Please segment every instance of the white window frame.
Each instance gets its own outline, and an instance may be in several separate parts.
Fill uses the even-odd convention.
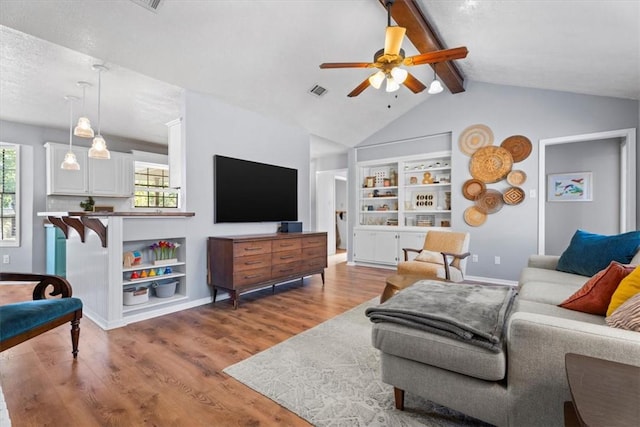
[[[15,225],[16,233],[15,240],[8,240],[0,239],[0,247],[20,247],[21,226],[20,193],[21,160],[20,151],[20,145],[11,143],[0,142],[0,147],[6,147],[13,148],[16,152],[16,176],[15,199]]]
[[[141,187],[135,186],[135,177],[136,169],[141,168],[150,168],[161,169],[169,171],[169,165],[162,163],[157,163],[145,161],[139,161],[135,160],[134,163],[134,196],[132,200],[132,207],[135,209],[145,209],[149,210],[150,209],[154,210],[163,209],[169,209],[172,211],[178,210],[180,207],[180,192],[174,188],[166,187],[168,188],[162,188],[154,189],[153,192],[164,193],[172,193],[177,194],[177,207],[141,207],[135,206],[135,191],[149,191],[149,187]]]

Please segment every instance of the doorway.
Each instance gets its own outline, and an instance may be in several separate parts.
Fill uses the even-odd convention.
[[[635,176],[636,142],[635,129],[620,130],[540,140],[539,151],[539,187],[538,210],[539,216],[538,239],[538,253],[559,255],[577,228],[601,234],[616,234],[636,229],[636,195]],[[590,200],[567,203],[549,201],[548,192],[548,176],[560,172],[585,172],[591,174],[593,195]]]
[[[347,169],[342,170],[322,171],[316,173],[316,230],[327,232],[327,239],[328,255],[333,255],[346,249],[348,240],[347,231],[347,211],[348,201]]]

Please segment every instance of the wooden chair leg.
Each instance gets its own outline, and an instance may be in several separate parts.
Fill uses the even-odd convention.
[[[394,387],[394,395],[395,405],[396,409],[400,410],[404,410],[404,397],[405,391],[400,389],[396,387]]]
[[[80,315],[79,317],[76,312],[76,317],[71,322],[71,331],[72,349],[73,359],[77,359],[79,339],[80,329],[79,325],[80,319]]]

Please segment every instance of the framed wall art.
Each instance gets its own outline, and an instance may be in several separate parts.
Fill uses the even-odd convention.
[[[547,178],[547,201],[552,202],[569,202],[592,201],[593,197],[592,191],[593,187],[593,177],[591,172],[574,172],[572,173],[562,173],[548,174]]]

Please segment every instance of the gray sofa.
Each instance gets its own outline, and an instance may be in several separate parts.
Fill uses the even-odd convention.
[[[385,322],[373,324],[372,344],[381,351],[382,381],[395,387],[396,406],[401,408],[404,392],[416,394],[432,401],[498,426],[563,426],[563,403],[571,399],[566,377],[564,359],[566,353],[576,353],[632,365],[640,367],[640,333],[612,328],[606,325],[604,317],[566,309],[556,306],[576,291],[587,281],[587,277],[556,271],[557,256],[532,256],[520,277],[519,292],[507,322],[506,345],[503,352],[496,353],[445,337],[395,324]]]

